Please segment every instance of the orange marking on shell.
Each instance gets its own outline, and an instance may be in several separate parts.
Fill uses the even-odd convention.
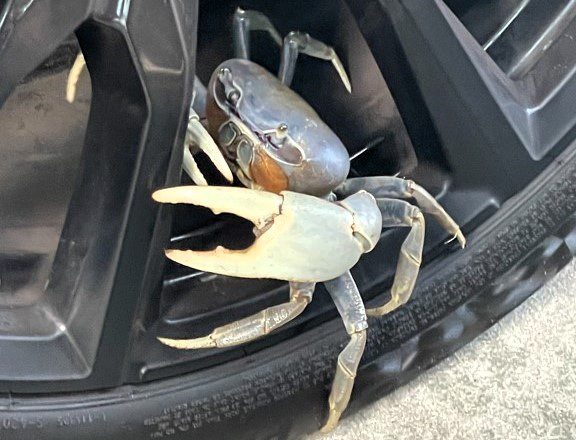
[[[288,189],[289,183],[288,177],[277,163],[266,154],[255,148],[253,159],[250,168],[251,175],[254,182],[263,187],[264,190],[275,193],[279,193],[284,190]]]

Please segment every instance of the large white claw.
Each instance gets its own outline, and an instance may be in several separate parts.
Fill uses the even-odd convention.
[[[222,153],[210,135],[200,121],[197,114],[192,113],[188,123],[185,140],[183,168],[195,183],[203,186],[207,185],[206,180],[197,165],[189,148],[189,144],[194,144],[207,155],[215,166],[220,172],[229,182],[233,182],[233,175]]]
[[[172,260],[195,269],[224,275],[247,278],[269,278],[289,281],[318,282],[329,280],[341,275],[355,265],[365,250],[361,241],[354,237],[354,216],[350,211],[339,205],[311,196],[286,191],[278,194],[244,188],[188,186],[164,189],[153,193],[154,200],[165,203],[188,203],[209,208],[216,213],[231,213],[252,221],[256,226],[256,239],[252,246],[242,250],[231,250],[221,247],[211,251],[167,250],[165,255]]]

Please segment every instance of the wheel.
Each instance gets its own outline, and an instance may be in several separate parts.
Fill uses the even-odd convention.
[[[217,326],[282,301],[287,291],[284,284],[269,280],[250,281],[194,272],[166,262],[162,251],[168,242],[208,249],[217,243],[240,248],[251,242],[250,224],[230,216],[214,216],[202,209],[160,207],[150,200],[153,189],[179,182],[182,144],[194,70],[202,80],[232,51],[226,21],[239,2],[74,1],[44,0],[22,5],[10,1],[0,4],[0,128],[0,280],[0,431],[2,439],[227,438],[244,439],[293,438],[319,428],[326,414],[326,402],[336,358],[348,338],[333,306],[321,288],[305,313],[273,335],[238,348],[181,352],[158,344],[156,336],[197,337]],[[433,192],[464,229],[469,245],[457,252],[440,229],[429,224],[423,268],[412,300],[392,314],[370,321],[369,339],[348,412],[382,397],[458,349],[510,311],[553,276],[576,253],[576,156],[573,97],[576,24],[557,19],[566,11],[531,3],[518,11],[505,2],[485,13],[486,2],[432,0],[280,2],[248,1],[241,5],[265,12],[282,31],[301,28],[334,46],[350,72],[354,94],[339,93],[331,67],[303,57],[293,85],[342,139],[353,156],[352,175],[400,174],[414,179]],[[385,231],[378,247],[352,270],[368,306],[385,301],[403,232]],[[74,33],[89,66],[74,104],[64,103],[65,71],[74,57],[60,55]],[[255,34],[253,58],[267,68],[276,66],[274,44]],[[553,43],[538,51],[531,51],[544,33],[555,36]],[[560,58],[565,68],[552,70]]]

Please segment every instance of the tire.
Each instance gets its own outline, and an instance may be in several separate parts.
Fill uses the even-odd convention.
[[[137,386],[127,386],[109,391],[45,397],[8,396],[4,399],[0,431],[5,439],[67,439],[160,438],[187,439],[196,438],[275,439],[296,438],[300,435],[318,429],[326,413],[326,398],[336,358],[347,339],[339,320],[335,319],[289,340],[241,359],[205,371]],[[385,395],[434,365],[477,336],[521,303],[569,262],[576,251],[576,150],[573,145],[534,182],[470,237],[468,246],[464,251],[453,254],[441,264],[430,264],[424,270],[412,300],[397,312],[379,319],[371,320],[368,341],[348,414]]]
[[[163,351],[155,336],[204,331],[237,316],[244,316],[278,301],[282,292],[269,295],[278,285],[259,285],[251,290],[240,280],[212,284],[202,292],[192,283],[165,293],[165,282],[186,276],[165,262],[163,250],[169,239],[211,224],[211,217],[161,209],[149,200],[152,189],[179,182],[184,132],[193,75],[208,77],[229,48],[222,43],[222,22],[235,9],[235,2],[151,2],[132,0],[124,21],[103,14],[98,2],[77,2],[66,8],[57,0],[58,10],[37,1],[20,22],[0,22],[0,36],[11,43],[0,49],[0,105],[17,86],[29,81],[30,91],[16,97],[30,106],[21,116],[43,112],[44,119],[31,119],[40,133],[61,130],[53,137],[65,141],[84,168],[70,217],[88,245],[92,241],[106,244],[94,252],[98,267],[86,271],[96,286],[84,296],[74,296],[74,289],[61,289],[76,302],[58,318],[84,313],[67,330],[83,339],[37,341],[33,321],[14,339],[10,311],[0,308],[0,439],[9,439],[289,439],[315,431],[324,423],[336,359],[348,340],[340,318],[319,292],[305,314],[274,334],[235,350],[213,350],[204,357]],[[533,114],[527,127],[506,112],[533,110],[534,101],[511,102],[492,61],[508,62],[503,53],[479,54],[471,35],[479,39],[482,26],[473,29],[468,8],[483,2],[349,0],[347,8],[327,8],[337,2],[322,0],[307,16],[281,2],[261,2],[267,14],[319,29],[331,20],[344,29],[341,44],[351,48],[344,61],[366,53],[374,55],[355,72],[371,67],[371,81],[358,85],[347,106],[334,106],[330,87],[320,89],[305,73],[331,78],[332,69],[316,70],[314,63],[305,64],[294,84],[330,114],[356,146],[371,145],[371,150],[356,161],[358,175],[393,173],[403,164],[410,174],[416,157],[427,159],[413,177],[423,178],[467,229],[468,247],[453,253],[441,246],[443,237],[431,225],[429,249],[411,301],[391,314],[369,321],[368,340],[347,415],[380,398],[419,375],[479,335],[553,277],[576,254],[576,144],[572,143],[574,100],[550,99]],[[93,94],[74,108],[41,105],[47,90],[65,90],[49,80],[54,73],[68,68],[77,51],[75,37],[59,46],[74,31],[87,60]],[[373,252],[361,259],[357,280],[369,306],[384,302],[394,262]],[[576,74],[542,82],[539,97],[573,96]],[[31,150],[42,158],[68,154],[59,143],[31,132]],[[46,21],[44,45],[29,45],[27,25],[36,26],[35,18]],[[99,209],[91,201],[93,181],[109,185]],[[206,293],[197,309],[177,301],[186,293]],[[390,116],[393,132],[382,134],[375,117],[380,110]],[[362,108],[375,89],[386,108]],[[162,303],[171,301],[181,308],[178,316],[163,314]],[[252,226],[228,219],[232,236]],[[390,235],[385,247],[393,254],[402,237]],[[213,292],[224,293],[213,310],[206,301]],[[37,70],[38,63],[57,47],[63,47]],[[209,35],[195,47],[196,29]],[[457,18],[444,4],[464,9]],[[564,56],[568,51],[551,46],[550,53]],[[99,229],[101,215],[113,226]],[[46,357],[55,354],[67,371]],[[43,90],[33,90],[35,80],[43,80]],[[193,54],[205,61],[194,68]],[[355,133],[344,124],[363,128]],[[7,2],[5,12],[19,2]],[[245,288],[244,298],[233,294]],[[47,172],[46,187],[54,177]]]

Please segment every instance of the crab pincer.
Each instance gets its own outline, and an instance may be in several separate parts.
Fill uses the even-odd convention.
[[[336,278],[356,264],[362,254],[371,250],[378,240],[381,228],[381,216],[374,198],[366,192],[360,192],[338,203],[333,203],[313,196],[287,191],[277,194],[253,189],[230,187],[215,187],[181,186],[157,191],[152,195],[156,201],[164,203],[186,203],[209,208],[215,213],[231,213],[254,222],[256,239],[250,247],[240,250],[232,250],[221,247],[208,251],[178,250],[167,250],[166,254],[169,259],[195,269],[224,275],[247,278],[270,278],[288,281],[319,282]]]

